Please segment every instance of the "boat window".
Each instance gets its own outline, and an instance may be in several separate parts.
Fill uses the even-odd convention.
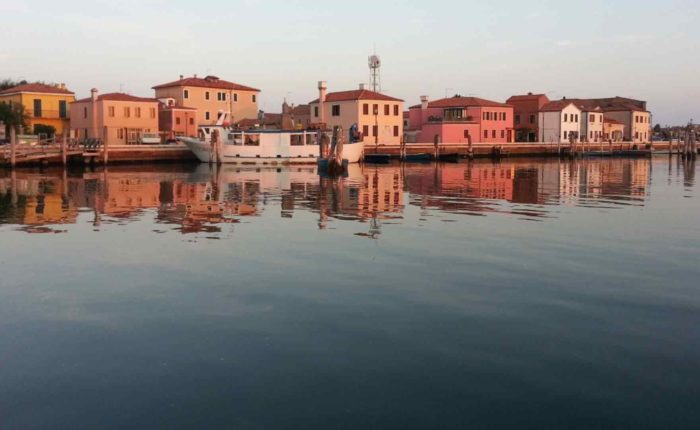
[[[304,145],[303,136],[304,135],[293,134],[291,135],[290,136],[290,145],[293,146],[299,146]]]
[[[246,134],[245,137],[245,145],[248,146],[259,146],[260,144],[260,134]]]
[[[317,136],[316,134],[307,134],[306,137],[306,145],[318,145],[318,141]]]

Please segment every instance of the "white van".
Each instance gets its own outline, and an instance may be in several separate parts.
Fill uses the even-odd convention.
[[[161,144],[161,139],[159,133],[147,132],[145,132],[140,135],[138,142],[140,144]]]

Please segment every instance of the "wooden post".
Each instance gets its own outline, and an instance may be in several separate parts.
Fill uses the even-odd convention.
[[[109,155],[108,140],[108,130],[107,126],[103,126],[103,162],[105,166],[108,164]]]
[[[471,134],[469,134],[467,135],[468,143],[468,157],[471,159],[473,159],[474,154],[473,153],[473,149],[472,138]]]
[[[62,165],[65,166],[67,165],[67,146],[68,134],[67,130],[64,130],[62,135],[61,148],[61,153]]]
[[[13,127],[10,127],[10,145],[11,143],[10,154],[11,154],[10,161],[11,166],[13,169],[16,165],[16,149],[18,143],[17,130],[15,126],[11,126]]]

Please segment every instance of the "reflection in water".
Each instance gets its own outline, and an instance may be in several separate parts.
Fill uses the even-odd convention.
[[[183,233],[220,232],[223,225],[237,222],[243,217],[257,217],[267,209],[280,211],[280,217],[292,218],[298,210],[318,214],[318,228],[327,228],[330,219],[369,222],[368,236],[377,238],[382,220],[401,220],[407,205],[419,207],[425,215],[433,211],[472,215],[486,215],[494,212],[514,214],[534,219],[556,216],[549,206],[566,205],[605,207],[634,204],[643,205],[648,191],[652,162],[647,159],[602,159],[570,161],[548,160],[510,160],[496,163],[486,162],[372,166],[352,166],[346,178],[319,178],[314,167],[264,168],[225,166],[218,168],[205,165],[120,168],[81,173],[24,171],[4,172],[0,180],[0,223],[21,225],[28,232],[63,231],[57,226],[76,223],[80,212],[94,212],[93,221],[96,227],[105,222],[128,222],[153,211],[157,223],[172,226]],[[685,187],[694,186],[695,162],[678,160]]]

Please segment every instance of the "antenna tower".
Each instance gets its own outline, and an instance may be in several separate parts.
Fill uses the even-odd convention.
[[[377,92],[381,92],[381,73],[380,75],[381,62],[380,57],[375,54],[374,54],[369,57],[368,63],[370,70],[370,84],[372,91]]]

